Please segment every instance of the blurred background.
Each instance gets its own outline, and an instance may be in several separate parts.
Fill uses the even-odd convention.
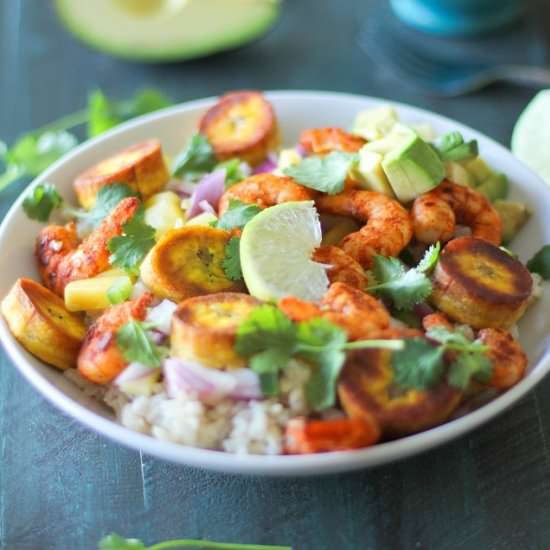
[[[517,117],[538,90],[550,86],[545,67],[548,58],[549,6],[547,0],[282,0],[0,0],[0,139],[10,145],[23,133],[86,107],[90,93],[99,88],[112,100],[124,100],[143,87],[155,87],[177,103],[241,88],[330,90],[375,96],[427,108],[468,124],[508,146]],[[0,369],[0,464],[0,547],[8,549],[87,549],[111,529],[152,541],[178,535],[253,542],[293,542],[296,549],[337,550],[372,548],[502,549],[547,548],[550,537],[550,460],[546,441],[550,436],[549,380],[516,407],[476,433],[421,457],[367,472],[309,480],[264,480],[237,478],[169,465],[116,446],[74,423],[49,405],[16,372],[2,354]],[[0,195],[1,217],[29,180],[21,179]],[[76,130],[81,139],[85,138],[83,127]]]

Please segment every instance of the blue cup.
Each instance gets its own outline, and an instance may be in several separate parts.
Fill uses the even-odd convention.
[[[394,12],[405,23],[419,30],[440,35],[453,36],[462,36],[478,34],[494,30],[509,24],[523,15],[525,9],[523,0],[390,0]]]

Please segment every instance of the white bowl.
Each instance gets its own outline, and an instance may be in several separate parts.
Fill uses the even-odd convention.
[[[268,475],[309,475],[346,471],[378,465],[416,454],[460,436],[492,418],[514,403],[536,385],[550,369],[550,350],[548,344],[550,329],[550,290],[546,284],[546,296],[530,309],[520,324],[521,340],[529,356],[531,368],[523,381],[490,403],[470,414],[427,431],[398,440],[380,444],[363,450],[300,456],[242,456],[187,447],[166,442],[132,431],[118,424],[108,409],[86,396],[56,370],[41,363],[23,349],[10,334],[4,321],[0,320],[0,340],[18,370],[52,403],[88,427],[121,444],[173,462],[226,472]],[[79,172],[117,150],[150,137],[159,137],[167,154],[172,155],[179,151],[195,128],[200,115],[215,101],[210,98],[184,104],[136,119],[84,144],[58,162],[36,179],[33,186],[48,180],[54,182],[67,199],[74,199],[71,182]],[[396,105],[403,120],[409,123],[430,123],[438,133],[459,129],[467,139],[478,139],[483,159],[510,177],[512,184],[512,197],[525,201],[534,212],[533,218],[513,243],[513,248],[524,262],[545,243],[550,243],[550,191],[541,180],[500,145],[472,129],[435,114],[404,105]],[[333,126],[348,127],[358,111],[385,103],[379,99],[343,94],[302,91],[268,92],[277,113],[285,141],[290,144],[296,141],[301,130],[308,127]],[[41,225],[28,219],[21,209],[21,196],[8,213],[0,228],[0,248],[3,260],[0,275],[0,296],[4,296],[17,278],[23,276],[38,278],[33,254],[35,238]]]

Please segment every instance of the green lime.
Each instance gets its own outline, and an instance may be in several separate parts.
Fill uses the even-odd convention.
[[[261,300],[272,301],[287,296],[294,296],[304,300],[319,301],[326,291],[329,283],[325,267],[311,259],[313,251],[321,244],[322,233],[318,214],[312,200],[302,202],[287,202],[264,210],[255,216],[244,228],[240,243],[240,257],[244,280],[251,294]]]
[[[513,153],[546,181],[550,185],[550,157],[548,153],[550,146],[550,90],[543,90],[534,97],[517,120],[512,136],[511,148]]]

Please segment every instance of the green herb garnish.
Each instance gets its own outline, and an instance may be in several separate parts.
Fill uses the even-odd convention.
[[[225,274],[227,278],[233,281],[239,281],[243,278],[240,260],[240,238],[235,236],[230,238],[230,239],[225,247],[225,253],[222,265]]]
[[[122,226],[122,234],[114,237],[109,241],[107,246],[111,254],[110,260],[111,265],[124,269],[131,274],[135,274],[148,251],[155,245],[155,229],[144,222],[144,210],[141,205],[132,218]]]
[[[211,171],[215,168],[217,163],[213,149],[205,135],[196,132],[190,139],[188,143],[181,153],[175,158],[172,168],[172,175],[179,177],[189,174],[194,175],[207,173]]]
[[[107,297],[111,305],[122,303],[129,299],[132,293],[133,287],[131,281],[127,278],[122,278],[117,281],[113,283],[107,291]]]
[[[25,198],[23,202],[23,209],[28,217],[43,222],[47,222],[53,210],[58,207],[63,203],[63,199],[53,184],[46,183],[34,187],[31,191]]]
[[[234,158],[223,162],[216,165],[215,170],[220,169],[225,169],[225,185],[226,189],[239,182],[246,178],[249,174],[243,170],[242,165],[242,161],[238,158]]]
[[[118,348],[128,362],[138,362],[148,367],[157,368],[161,366],[162,361],[168,352],[167,348],[155,344],[147,332],[148,329],[153,328],[152,325],[143,323],[134,319],[132,319],[117,330],[116,339]]]
[[[158,543],[147,547],[140,539],[126,539],[114,533],[113,533],[101,539],[98,546],[99,550],[165,550],[179,548],[191,548],[207,550],[292,550],[291,546],[283,546],[229,543],[217,542],[199,539],[173,539]]]
[[[253,218],[257,214],[261,212],[261,208],[254,204],[247,204],[235,199],[230,199],[228,208],[217,222],[216,226],[219,228],[229,230],[236,228],[241,228]]]
[[[529,270],[533,273],[537,273],[545,280],[550,280],[550,245],[545,245],[528,261],[526,265]]]
[[[323,192],[330,194],[335,194],[340,192],[344,189],[344,185],[348,172],[358,160],[358,155],[355,153],[350,153],[335,151],[324,157],[314,156],[307,157],[298,164],[284,169],[284,174],[291,177],[304,186]]]
[[[457,131],[453,131],[442,136],[438,141],[432,145],[442,161],[462,161],[471,159],[478,156],[478,144],[477,140],[472,140],[466,143],[461,133]]]

